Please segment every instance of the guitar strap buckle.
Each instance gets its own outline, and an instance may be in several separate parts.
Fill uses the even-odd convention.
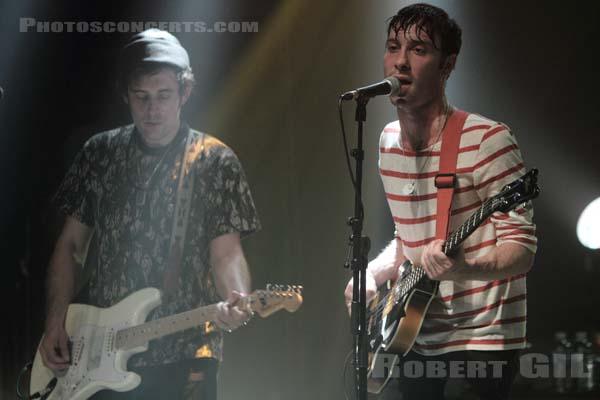
[[[434,182],[435,186],[435,187],[439,189],[450,188],[456,188],[457,184],[457,178],[455,173],[440,173],[435,176]]]

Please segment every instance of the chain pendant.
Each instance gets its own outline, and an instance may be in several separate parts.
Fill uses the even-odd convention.
[[[410,182],[412,183],[407,183],[403,188],[403,193],[406,195],[412,195],[415,193],[416,185],[415,187],[415,182]]]

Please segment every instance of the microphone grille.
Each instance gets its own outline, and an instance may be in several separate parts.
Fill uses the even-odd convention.
[[[391,90],[390,91],[389,95],[391,96],[396,95],[399,91],[400,87],[400,83],[398,79],[394,76],[390,76],[385,79],[390,85]]]

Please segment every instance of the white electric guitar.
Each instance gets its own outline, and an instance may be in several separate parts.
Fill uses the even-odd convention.
[[[65,328],[71,343],[71,365],[62,376],[57,376],[43,364],[38,347],[31,372],[30,395],[49,400],[86,400],[96,392],[106,389],[122,392],[132,390],[140,384],[142,378],[137,374],[126,370],[127,362],[132,355],[147,350],[149,341],[167,335],[200,325],[213,320],[217,312],[216,304],[205,306],[178,314],[144,323],[148,313],[161,304],[161,292],[154,288],[146,288],[132,294],[110,308],[101,308],[80,304],[71,304],[66,315]],[[265,317],[284,307],[289,312],[295,312],[302,304],[301,286],[268,285],[266,290],[258,290],[238,301],[236,305],[241,309]]]

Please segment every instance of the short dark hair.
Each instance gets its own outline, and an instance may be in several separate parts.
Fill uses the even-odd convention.
[[[152,75],[159,72],[161,69],[168,68],[172,69],[175,73],[179,88],[179,94],[183,94],[185,88],[189,85],[194,86],[195,84],[195,76],[190,68],[183,69],[169,64],[150,62],[145,63],[141,63],[136,67],[121,73],[118,80],[118,89],[121,94],[126,96],[128,91],[129,85],[135,80],[145,75]]]
[[[388,37],[392,30],[396,32],[402,31],[406,32],[411,27],[415,25],[417,36],[424,32],[428,35],[436,49],[437,47],[435,40],[437,36],[441,40],[439,49],[444,57],[453,54],[458,55],[462,44],[462,30],[455,20],[450,18],[448,14],[443,9],[424,3],[417,3],[400,9],[397,14],[390,18],[387,31]]]

